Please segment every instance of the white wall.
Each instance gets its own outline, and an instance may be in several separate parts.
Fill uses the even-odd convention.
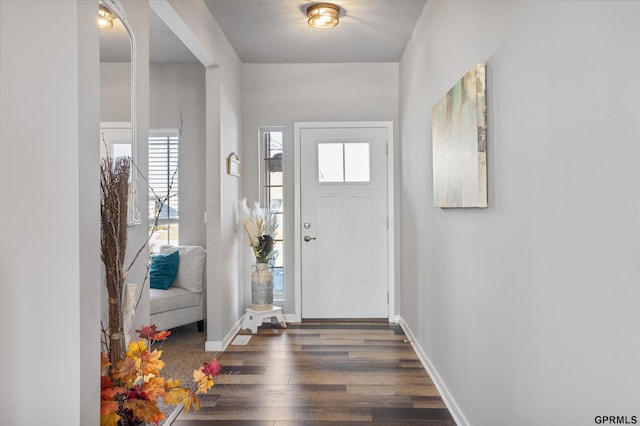
[[[243,135],[241,156],[243,181],[243,195],[251,202],[259,199],[258,175],[259,161],[258,131],[261,126],[284,126],[285,209],[285,214],[292,218],[294,213],[294,152],[298,152],[294,146],[293,124],[298,121],[398,121],[398,63],[350,63],[346,64],[243,64]],[[301,314],[295,312],[294,276],[295,272],[293,246],[294,227],[291,219],[285,232],[289,247],[285,256],[286,301],[279,301],[285,314]],[[250,306],[250,266],[253,261],[244,236],[240,235],[244,259],[243,277],[240,282],[245,283],[243,296],[245,305]]]
[[[100,297],[98,147],[99,106],[98,79],[99,74],[98,33],[95,24],[95,5],[84,1],[44,2],[21,2],[2,0],[0,6],[0,173],[0,336],[0,425],[64,424],[73,425],[97,424],[99,413],[99,361],[100,339],[99,327]]]
[[[400,65],[403,316],[469,425],[594,425],[596,415],[640,416],[640,353],[639,328],[640,224],[638,119],[640,90],[640,3],[621,1],[553,1],[428,1]],[[431,107],[475,62],[487,62],[489,208],[442,210],[432,207]]]
[[[220,27],[202,0],[196,0],[188,2],[173,0],[151,0],[150,5],[157,14],[205,66],[206,104],[206,145],[205,160],[206,164],[205,181],[207,221],[206,229],[207,263],[207,350],[220,350],[225,340],[230,339],[229,333],[244,313],[244,306],[240,299],[238,249],[236,234],[235,208],[239,195],[239,179],[226,175],[225,160],[229,152],[238,152],[241,130],[241,61],[228,42]]]
[[[205,69],[201,64],[151,64],[150,69],[150,129],[180,128],[180,121],[182,117],[182,135],[180,149],[179,183],[180,187],[180,244],[206,246],[206,235],[204,217],[206,193],[204,184],[205,179]]]

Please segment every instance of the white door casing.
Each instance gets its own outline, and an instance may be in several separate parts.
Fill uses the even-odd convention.
[[[304,318],[393,318],[393,195],[392,124],[388,122],[360,122],[356,123],[295,123],[296,169],[296,185],[298,200],[296,207],[296,317]],[[327,158],[327,152],[337,155],[339,167],[333,169],[318,164],[318,158]]]

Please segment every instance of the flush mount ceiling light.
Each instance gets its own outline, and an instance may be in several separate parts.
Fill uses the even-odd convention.
[[[331,28],[337,25],[339,22],[340,7],[334,4],[328,3],[319,3],[309,6],[307,9],[308,24],[312,27],[321,29],[326,28]]]
[[[107,29],[113,27],[113,19],[114,19],[113,15],[109,9],[102,5],[99,5],[98,18],[98,25],[100,29]]]

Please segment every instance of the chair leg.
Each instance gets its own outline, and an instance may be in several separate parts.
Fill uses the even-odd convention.
[[[197,323],[197,331],[199,332],[203,332],[204,328],[204,320],[199,320]]]

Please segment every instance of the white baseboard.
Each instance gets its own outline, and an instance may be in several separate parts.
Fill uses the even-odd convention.
[[[220,352],[225,350],[230,344],[233,339],[240,330],[245,316],[241,316],[238,320],[225,336],[222,341],[205,341],[205,351],[210,352]],[[301,322],[300,318],[293,314],[284,314],[285,322],[291,322],[293,323],[297,322]]]
[[[427,371],[454,420],[458,426],[468,426],[469,423],[463,414],[460,408],[448,390],[445,384],[419,343],[416,341],[415,336],[408,325],[402,317],[398,316],[398,322],[407,336],[420,360],[424,367]]]
[[[210,352],[220,352],[225,350],[229,345],[237,333],[240,329],[244,318],[242,315],[240,318],[229,331],[225,336],[222,341],[205,341],[205,351]]]
[[[179,414],[183,411],[184,407],[185,407],[184,404],[180,403],[174,409],[171,413],[165,420],[163,424],[164,425],[168,426],[172,425],[177,418]]]
[[[299,323],[302,321],[300,316],[296,314],[283,314],[284,316],[285,322],[290,323]],[[398,315],[394,315],[389,318],[389,323],[399,323],[401,317]]]
[[[224,347],[222,341],[206,341],[205,344],[205,352],[221,352],[225,349],[222,348]]]
[[[290,323],[288,322],[295,323],[299,323],[301,322],[301,318],[295,314],[283,314],[285,321],[285,322]]]

